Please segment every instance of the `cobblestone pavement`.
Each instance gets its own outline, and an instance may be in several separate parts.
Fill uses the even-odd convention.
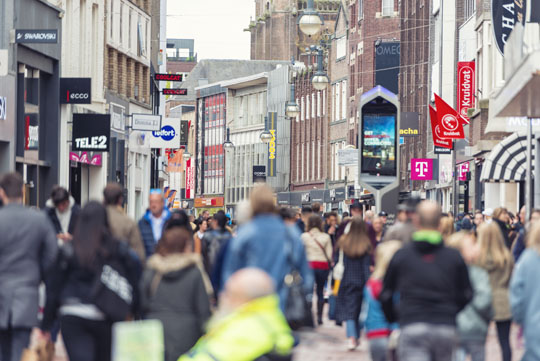
[[[364,337],[361,341],[360,345],[354,352],[347,351],[347,343],[345,337],[345,331],[344,327],[338,327],[331,321],[325,320],[325,324],[314,331],[301,334],[301,344],[295,349],[294,356],[294,361],[370,361],[368,342]],[[486,352],[486,361],[501,361],[500,349],[498,344],[496,330],[493,324],[489,331]],[[513,352],[513,361],[519,361],[523,354],[523,341],[518,339],[518,326],[513,326],[511,339]],[[56,346],[56,353],[54,361],[69,361],[60,338]]]

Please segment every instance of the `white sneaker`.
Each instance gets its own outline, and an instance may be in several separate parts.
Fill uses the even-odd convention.
[[[358,346],[358,342],[352,338],[349,338],[348,341],[348,350],[351,351],[355,350]]]

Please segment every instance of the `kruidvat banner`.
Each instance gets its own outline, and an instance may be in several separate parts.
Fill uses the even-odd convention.
[[[443,139],[464,139],[465,137],[463,126],[463,124],[466,124],[466,120],[461,117],[456,111],[441,98],[435,93],[435,101],[438,124],[440,131],[439,137]]]
[[[437,114],[435,109],[431,106],[429,106],[430,114],[430,120],[432,129],[432,133],[435,149],[440,148],[452,149],[453,145],[452,140],[446,139],[441,138],[441,131],[438,122]],[[443,153],[446,154],[448,153]]]
[[[411,180],[420,181],[426,181],[433,180],[433,159],[411,159]]]
[[[475,92],[475,62],[474,61],[470,62],[458,62],[458,73],[457,104],[457,111],[469,124],[470,120],[467,114],[469,108],[474,108],[475,104],[475,100],[474,96]]]

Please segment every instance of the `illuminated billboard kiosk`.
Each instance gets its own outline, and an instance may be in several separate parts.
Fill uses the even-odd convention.
[[[384,211],[395,214],[397,206],[399,191],[399,168],[400,160],[398,140],[400,125],[400,109],[398,96],[381,86],[375,87],[361,96],[361,119],[359,125],[360,144],[359,151],[359,174],[360,184],[374,195],[377,212]]]

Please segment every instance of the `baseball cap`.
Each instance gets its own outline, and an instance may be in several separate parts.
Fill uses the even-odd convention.
[[[383,211],[382,211],[377,215],[380,217],[384,217],[388,216],[387,212]]]
[[[354,200],[352,204],[350,205],[350,209],[362,209],[362,205],[358,200]]]

